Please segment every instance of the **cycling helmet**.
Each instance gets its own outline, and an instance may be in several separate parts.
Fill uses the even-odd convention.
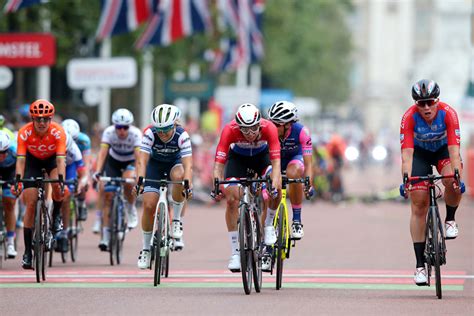
[[[67,119],[62,122],[62,125],[66,132],[71,135],[73,139],[77,139],[79,135],[80,131],[80,127],[78,123],[75,120],[71,119]]]
[[[130,125],[133,123],[134,119],[133,115],[129,110],[124,108],[120,108],[115,111],[112,115],[112,123],[116,125]]]
[[[161,104],[156,106],[154,110],[152,111],[151,116],[151,121],[153,126],[157,128],[163,128],[171,126],[179,119],[181,112],[178,107],[168,104]]]
[[[30,114],[32,118],[39,117],[51,117],[55,114],[55,109],[53,105],[48,101],[44,99],[39,99],[31,103],[29,110]]]
[[[414,84],[412,88],[412,96],[415,101],[426,100],[433,100],[438,98],[440,94],[440,89],[438,85],[435,81],[427,79],[421,79]]]
[[[4,128],[3,127],[5,123],[5,118],[4,116],[0,114],[0,128]]]
[[[241,127],[250,127],[256,125],[260,122],[261,117],[259,109],[254,105],[249,103],[245,103],[241,105],[240,105],[235,115],[235,120],[237,124]]]
[[[286,101],[278,101],[271,106],[268,112],[268,116],[271,121],[277,124],[284,124],[289,122],[298,121],[297,113],[297,109],[294,103]]]
[[[24,104],[20,106],[19,111],[20,115],[24,117],[28,117],[29,116],[29,112],[30,104]]]
[[[10,138],[6,132],[0,131],[0,152],[3,152],[9,149],[10,145]]]

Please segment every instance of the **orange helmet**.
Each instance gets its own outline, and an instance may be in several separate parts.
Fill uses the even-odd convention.
[[[39,99],[35,101],[30,105],[29,111],[32,118],[39,117],[51,117],[55,114],[55,109],[53,105],[48,101],[44,99]]]

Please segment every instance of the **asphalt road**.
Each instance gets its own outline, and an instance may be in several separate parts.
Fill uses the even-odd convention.
[[[302,216],[306,235],[292,250],[291,258],[285,262],[285,272],[282,290],[275,291],[275,277],[265,273],[263,292],[245,295],[242,288],[240,274],[231,274],[226,268],[230,252],[224,218],[224,205],[191,204],[185,218],[185,250],[178,253],[172,253],[170,276],[154,289],[152,272],[137,270],[136,263],[141,245],[141,233],[139,229],[132,230],[126,237],[123,264],[110,267],[107,254],[98,250],[98,236],[91,233],[93,213],[91,212],[80,240],[79,257],[77,263],[61,263],[59,256],[55,257],[54,267],[49,269],[46,283],[36,284],[33,271],[21,270],[19,258],[5,262],[0,273],[0,315],[15,315],[37,310],[40,314],[150,314],[163,313],[186,314],[301,314],[360,315],[441,314],[472,315],[474,303],[474,201],[466,198],[456,216],[460,230],[460,237],[447,243],[447,265],[442,267],[444,296],[442,300],[436,299],[434,287],[418,287],[413,284],[414,254],[409,232],[409,205],[401,202],[384,202],[365,204],[357,201],[334,204],[326,202],[305,203]],[[369,174],[349,172],[346,181],[349,192],[363,192],[363,186],[370,191],[395,185],[399,179],[380,169],[373,169]],[[444,215],[444,206],[441,201],[441,210]]]

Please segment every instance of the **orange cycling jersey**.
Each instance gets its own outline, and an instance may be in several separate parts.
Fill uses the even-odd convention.
[[[51,122],[47,132],[46,132],[44,136],[39,136],[34,129],[33,122],[30,122],[22,127],[19,131],[17,141],[18,141],[17,154],[18,157],[25,157],[27,152],[28,152],[35,157],[43,160],[55,155],[58,156],[65,156],[66,152],[66,135],[64,129],[59,123]]]

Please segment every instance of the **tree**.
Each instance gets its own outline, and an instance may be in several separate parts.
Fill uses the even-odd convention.
[[[317,97],[324,105],[337,103],[346,100],[349,94],[349,81],[351,42],[350,33],[345,23],[345,18],[351,8],[349,1],[314,0],[310,1],[303,1],[273,0],[266,3],[264,22],[265,54],[263,65],[264,87],[292,89],[297,95]]]

